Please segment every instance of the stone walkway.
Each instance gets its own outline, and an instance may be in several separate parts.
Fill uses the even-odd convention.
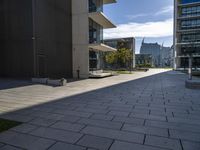
[[[153,69],[146,73],[139,72],[132,75],[122,75],[98,80],[91,79],[70,83],[65,87],[59,87],[55,88],[41,85],[32,85],[26,81],[22,82],[9,80],[0,80],[0,118],[4,118],[24,122],[23,124],[0,134],[0,150],[19,150],[23,149],[34,150],[129,150],[200,150],[200,90],[189,90],[184,87],[184,82],[187,76],[183,74],[167,70]]]

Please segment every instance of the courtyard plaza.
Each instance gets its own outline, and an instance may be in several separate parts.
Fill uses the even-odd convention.
[[[34,84],[25,80],[0,79],[0,118],[22,122],[22,124],[0,134],[0,150],[20,150],[24,149],[31,150],[200,150],[200,90],[185,89],[185,81],[188,75],[168,69],[151,69],[147,72],[135,72],[132,74],[126,74],[100,79],[87,79],[68,83],[65,87],[53,87],[44,85]]]

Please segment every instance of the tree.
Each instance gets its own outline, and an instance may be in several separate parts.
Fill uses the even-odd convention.
[[[131,50],[125,48],[121,48],[116,51],[118,52],[111,52],[106,54],[105,59],[108,64],[112,65],[116,64],[119,68],[125,68],[129,67],[127,68],[132,69],[133,54],[132,54]]]
[[[105,59],[108,64],[113,65],[116,63],[117,59],[117,57],[116,52],[110,52],[105,55]]]

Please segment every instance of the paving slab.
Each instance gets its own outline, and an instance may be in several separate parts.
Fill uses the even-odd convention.
[[[150,127],[138,125],[135,125],[125,124],[122,129],[123,131],[127,131],[132,132],[141,133],[151,135],[155,135],[159,136],[168,137],[168,130],[166,129],[158,128],[154,127]]]
[[[147,135],[145,139],[145,143],[146,145],[157,146],[162,148],[166,148],[174,150],[182,150],[181,144],[179,140],[178,140],[167,138],[155,136],[151,136]]]
[[[81,133],[97,136],[113,139],[116,139],[124,141],[139,143],[143,143],[144,137],[144,135],[142,134],[127,132],[116,130],[101,128],[95,127],[91,127],[89,126],[85,128],[81,131]]]
[[[167,149],[155,147],[144,145],[132,143],[125,142],[119,141],[115,141],[113,145],[111,146],[110,150],[135,150],[133,149],[138,150],[167,150]]]
[[[31,135],[18,133],[13,131],[7,131],[0,134],[0,142],[11,145],[25,149],[32,150],[42,150],[46,149],[55,143],[55,141],[53,140],[46,139],[38,137],[33,136]]]
[[[59,142],[58,142],[49,149],[47,150],[86,150],[86,148],[79,146],[65,143]]]
[[[87,147],[96,148],[94,149],[103,150],[108,150],[111,145],[113,141],[113,140],[106,138],[99,137],[87,135],[83,136],[85,137],[82,137],[81,141],[80,139],[79,142],[76,144],[81,145]]]
[[[122,127],[122,123],[109,121],[100,120],[86,119],[82,119],[78,121],[78,123],[88,125],[101,127],[115,129],[120,129]]]
[[[68,143],[72,143],[72,144],[77,142],[82,136],[82,134],[74,132],[69,131],[61,130],[50,128],[41,127],[31,132],[30,134],[33,135],[45,138],[53,139],[53,140],[66,142]]]
[[[182,141],[183,149],[186,150],[200,150],[200,143],[187,141]]]
[[[0,150],[24,150],[13,146],[7,145],[6,146],[0,147]]]
[[[10,129],[10,130],[23,133],[28,133],[40,127],[30,124],[25,123],[23,124],[22,124],[13,128]]]
[[[71,131],[78,132],[86,126],[84,125],[78,124],[65,122],[61,121],[57,122],[50,127],[53,128],[64,130],[68,130]]]
[[[170,136],[172,138],[180,139],[192,141],[196,142],[200,142],[200,133],[191,132],[180,130],[169,130]]]

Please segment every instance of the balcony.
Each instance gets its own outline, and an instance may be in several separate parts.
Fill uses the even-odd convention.
[[[94,50],[95,52],[95,50],[98,51],[106,52],[117,51],[117,49],[111,47],[101,43],[92,43],[94,44],[89,44],[89,48]]]
[[[101,12],[92,12],[90,13],[89,14],[89,18],[91,19],[100,25],[105,29],[112,28],[116,28],[116,27],[105,15]]]

